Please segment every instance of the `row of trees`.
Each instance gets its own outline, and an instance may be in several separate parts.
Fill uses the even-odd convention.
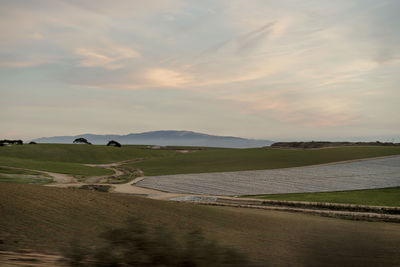
[[[23,145],[23,141],[21,140],[13,140],[3,139],[5,140],[0,140],[0,146],[11,145]],[[78,138],[73,141],[74,144],[91,144],[87,139],[83,138]],[[118,142],[114,140],[112,140],[107,143],[107,146],[121,147],[122,145]],[[28,143],[31,144],[36,144],[36,142],[32,141]]]
[[[23,141],[21,140],[13,140],[3,139],[5,140],[0,140],[0,146],[9,145],[22,145],[23,143]]]
[[[73,141],[74,144],[87,144],[91,145],[91,144],[87,139],[83,138],[78,138]],[[112,140],[108,142],[107,145],[108,146],[121,147],[121,144],[118,142],[114,140]]]

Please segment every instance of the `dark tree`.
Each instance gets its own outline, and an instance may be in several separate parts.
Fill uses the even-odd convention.
[[[119,142],[112,140],[108,142],[107,145],[108,146],[121,147],[121,144]]]
[[[28,143],[30,144],[38,144],[36,142],[32,141],[30,142]]]
[[[1,140],[0,143],[2,143],[4,145],[9,144],[22,145],[23,143],[23,141],[21,140],[10,140],[4,139],[6,140]]]
[[[73,143],[76,144],[92,144],[86,140],[88,139],[82,138],[78,138],[74,140]]]

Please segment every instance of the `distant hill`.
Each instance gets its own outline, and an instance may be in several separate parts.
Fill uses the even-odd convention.
[[[384,142],[378,142],[380,141],[372,142],[340,142],[320,141],[313,141],[309,142],[280,142],[274,143],[270,145],[271,147],[280,148],[299,148],[306,149],[330,147],[351,146],[400,146],[400,143]]]
[[[167,131],[155,131],[140,133],[133,133],[125,135],[103,135],[85,134],[73,136],[66,136],[44,137],[33,140],[38,143],[72,143],[77,138],[83,137],[93,144],[106,144],[109,140],[114,140],[124,144],[152,145],[169,146],[197,146],[214,147],[237,148],[248,148],[268,146],[274,142],[267,140],[262,140],[239,138],[240,137],[210,135],[206,134],[189,131],[165,130]]]

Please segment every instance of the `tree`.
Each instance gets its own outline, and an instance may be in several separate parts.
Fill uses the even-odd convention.
[[[121,144],[119,142],[112,140],[108,142],[107,145],[108,146],[122,147],[121,146]]]
[[[73,143],[76,144],[92,144],[89,142],[84,138],[78,138],[74,140]]]
[[[23,143],[23,141],[21,140],[10,140],[4,139],[6,140],[0,140],[0,143],[4,145],[10,145],[8,144],[15,145],[22,145]]]

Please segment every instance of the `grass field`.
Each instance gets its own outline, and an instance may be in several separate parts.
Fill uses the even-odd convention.
[[[331,148],[311,150],[265,149],[266,148],[244,149],[224,149],[204,151],[199,151],[194,153],[182,154],[177,154],[166,157],[150,159],[133,164],[134,166],[143,170],[146,176],[164,175],[171,174],[198,173],[251,170],[274,169],[309,165],[365,158],[400,154],[400,147],[340,147],[338,148]]]
[[[41,185],[46,184],[54,182],[53,181],[51,178],[48,178],[40,176],[30,176],[30,177],[22,175],[6,175],[0,174],[0,182],[5,182],[21,184],[36,184]]]
[[[34,171],[18,169],[11,168],[5,167],[0,166],[0,174],[14,174],[31,175],[40,175],[41,173]]]
[[[73,175],[86,176],[109,175],[113,174],[113,171],[107,169],[91,167],[76,163],[63,162],[51,161],[44,161],[28,159],[19,158],[3,157],[0,156],[0,166],[6,166],[22,168],[44,171],[69,174]]]
[[[97,235],[107,229],[120,227],[129,216],[140,217],[149,227],[162,225],[176,233],[193,228],[202,229],[207,238],[217,240],[220,244],[233,247],[249,256],[251,260],[263,265],[284,266],[366,266],[395,266],[400,264],[400,253],[398,246],[400,239],[400,224],[351,221],[300,214],[249,209],[205,206],[183,203],[158,201],[126,195],[94,192],[76,189],[49,188],[41,186],[0,183],[0,249],[15,249],[26,248],[49,252],[67,247],[71,238],[80,239],[83,245],[95,246],[99,240]]]
[[[42,173],[38,172],[18,169],[9,168],[5,167],[0,167],[0,182],[20,183],[33,184],[47,184],[53,182],[53,180],[48,176]]]
[[[337,192],[309,193],[280,194],[263,195],[253,196],[245,196],[250,198],[269,199],[279,200],[298,201],[320,202],[339,203],[354,204],[365,205],[390,206],[400,206],[400,187],[396,187],[394,188],[373,189],[363,190],[357,190]]]
[[[113,171],[107,169],[91,167],[82,165],[83,164],[99,164],[116,162],[126,160],[167,156],[176,153],[175,151],[161,150],[140,149],[144,146],[124,146],[121,148],[91,145],[53,144],[38,144],[34,145],[13,146],[1,147],[0,152],[0,166],[7,166],[54,172],[61,173],[84,176],[89,176],[112,175]]]
[[[100,164],[116,162],[138,158],[147,158],[165,156],[176,153],[174,151],[164,150],[140,149],[145,146],[122,146],[121,148],[111,147],[100,145],[70,144],[37,144],[35,145],[11,146],[1,147],[0,152],[0,157],[15,158],[49,162],[64,162],[73,163],[96,164]]]
[[[364,158],[400,154],[400,147],[346,147],[309,150],[268,149],[264,148],[246,149],[214,149],[204,150],[188,153],[181,153],[171,150],[161,150],[143,149],[143,146],[125,146],[121,148],[93,145],[49,144],[39,144],[35,145],[11,146],[0,147],[0,166],[8,166],[86,176],[109,175],[113,172],[107,169],[85,166],[81,164],[102,164],[137,159],[142,159],[144,161],[128,164],[128,166],[142,169],[147,176],[154,175],[213,172],[268,169],[292,167]]]

